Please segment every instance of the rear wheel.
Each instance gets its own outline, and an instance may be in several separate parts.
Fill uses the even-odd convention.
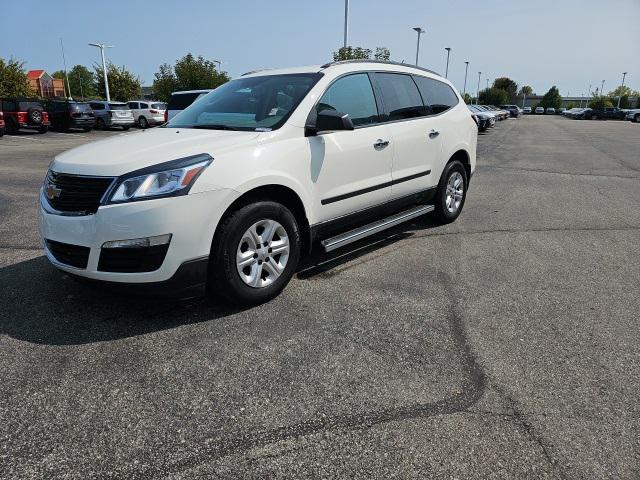
[[[468,182],[466,169],[460,161],[454,160],[447,164],[442,174],[438,187],[434,201],[436,219],[442,223],[450,223],[456,220],[463,208],[466,196]]]
[[[47,132],[49,128],[48,126],[42,126],[38,129],[38,133],[42,134],[47,133]]]
[[[140,128],[147,129],[149,126],[148,122],[144,116],[140,116],[138,122]]]
[[[124,131],[126,131],[130,129],[130,126],[124,126],[122,127]]]
[[[640,123],[640,114],[636,114],[634,117],[634,122],[636,123]]]
[[[221,224],[212,248],[209,286],[213,286],[212,293],[219,293],[233,303],[244,305],[253,305],[265,302],[277,296],[289,282],[295,272],[300,257],[301,241],[299,227],[293,214],[284,206],[278,203],[269,201],[259,201],[245,206],[232,213]]]
[[[96,129],[101,130],[106,130],[106,125],[103,119],[99,118],[96,121]]]

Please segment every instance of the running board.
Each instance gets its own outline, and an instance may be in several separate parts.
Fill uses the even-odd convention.
[[[349,231],[322,241],[321,243],[326,252],[330,252],[341,247],[382,231],[404,222],[433,211],[436,208],[432,205],[424,205],[415,207],[386,218]]]

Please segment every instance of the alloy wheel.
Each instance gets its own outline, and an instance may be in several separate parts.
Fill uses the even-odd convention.
[[[460,172],[454,171],[449,177],[446,188],[446,192],[445,205],[449,213],[456,213],[461,205],[464,193],[464,181]]]
[[[236,262],[237,271],[243,282],[253,288],[263,288],[268,286],[278,279],[285,269],[289,258],[290,248],[289,238],[284,227],[275,220],[265,219],[255,223],[243,234],[237,247]]]

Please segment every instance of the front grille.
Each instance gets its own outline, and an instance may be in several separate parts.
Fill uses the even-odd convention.
[[[165,258],[169,244],[146,247],[118,248],[102,248],[101,251],[97,270],[105,272],[136,273],[149,272],[154,271],[160,268]]]
[[[113,181],[113,177],[94,177],[73,175],[49,171],[44,186],[44,192],[48,202],[54,209],[63,212],[70,212],[88,214],[95,213],[99,206],[101,199]],[[52,189],[52,195],[49,195],[48,189]]]
[[[51,240],[46,240],[46,244],[47,248],[57,261],[63,264],[79,268],[86,269],[90,252],[90,248],[76,245],[68,244]]]

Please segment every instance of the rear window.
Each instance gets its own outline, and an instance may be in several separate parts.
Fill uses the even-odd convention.
[[[72,110],[82,112],[86,112],[91,111],[91,107],[86,103],[77,103],[75,104],[71,104],[71,106]]]
[[[18,110],[21,111],[25,111],[31,108],[38,108],[42,109],[42,105],[40,102],[20,101]]]
[[[168,110],[184,110],[195,101],[198,97],[205,95],[205,93],[185,93],[183,94],[172,94],[167,107]]]
[[[439,114],[455,106],[458,102],[458,97],[449,85],[434,79],[420,76],[414,76],[414,78],[426,105],[428,106],[433,114]]]
[[[114,104],[110,103],[109,106],[111,110],[128,110],[129,108],[130,107],[126,104]]]
[[[154,109],[165,110],[166,108],[166,104],[164,103],[153,103],[152,105],[151,103],[151,108]]]

